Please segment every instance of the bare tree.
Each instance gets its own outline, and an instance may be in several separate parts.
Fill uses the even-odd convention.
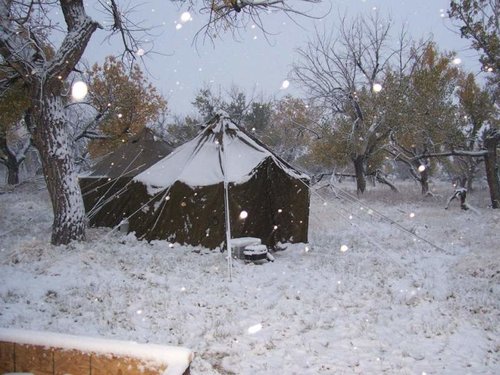
[[[406,35],[404,31],[399,45],[393,45],[391,39],[392,22],[381,18],[377,12],[369,16],[360,16],[349,22],[345,16],[341,17],[338,30],[323,32],[316,31],[315,38],[307,43],[305,47],[298,50],[300,60],[295,64],[292,72],[294,79],[306,89],[308,96],[330,111],[333,116],[333,125],[336,138],[344,140],[345,150],[348,154],[355,170],[358,193],[364,193],[366,186],[365,176],[368,160],[378,152],[390,131],[384,114],[380,109],[386,101],[388,94],[383,92],[385,73],[392,61],[403,56],[402,50],[408,48],[408,44],[402,41]]]

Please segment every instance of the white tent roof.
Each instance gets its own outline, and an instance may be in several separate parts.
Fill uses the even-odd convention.
[[[308,178],[308,176],[296,171],[237,127],[225,114],[218,114],[215,122],[211,123],[192,140],[177,148],[169,155],[135,177],[134,181],[141,182],[148,186],[148,191],[152,192],[167,188],[176,182],[180,181],[190,186],[206,186],[224,182],[224,168],[226,164],[227,174],[227,181],[231,183],[244,183],[252,177],[257,167],[265,160],[270,157],[288,173],[297,178]]]

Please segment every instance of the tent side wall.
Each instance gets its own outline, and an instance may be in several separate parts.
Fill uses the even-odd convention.
[[[280,242],[307,242],[309,206],[309,190],[306,182],[293,178],[275,164],[272,158],[268,158],[259,167],[250,180],[242,184],[229,184],[229,202],[232,238],[249,236],[261,238],[262,242],[271,247]],[[146,187],[142,183],[133,182],[126,193],[144,207],[129,219],[129,229],[135,232],[137,237],[148,240],[165,239],[171,242],[200,246],[212,249],[222,246],[225,242],[225,226],[224,187],[222,183],[214,185],[193,188],[177,180],[171,187],[160,192],[155,196],[147,195]],[[249,215],[245,218],[239,217],[242,211],[246,211]]]
[[[146,196],[148,200],[143,200],[145,204],[143,209],[129,219],[129,230],[135,231],[137,238],[143,238],[149,241],[159,239],[164,239],[174,243],[186,244],[196,246],[198,245],[212,249],[219,247],[225,240],[224,209],[223,195],[224,188],[222,183],[203,187],[193,188],[177,180],[171,187],[160,192],[154,197],[147,195],[146,187],[140,183],[133,183],[129,189],[134,196]]]
[[[90,226],[101,227],[114,227],[120,223],[122,219],[127,217],[134,212],[134,203],[127,188],[131,180],[130,176],[116,179],[87,177],[81,178],[79,182],[83,197],[84,205]]]
[[[308,182],[292,177],[276,164],[271,157],[260,165],[258,170],[250,180],[244,184],[238,185],[230,185],[231,228],[233,237],[243,237],[248,236],[260,238],[264,244],[273,247],[280,243],[289,243],[307,242],[308,236],[309,196]],[[240,214],[242,210],[247,211],[248,215],[246,219],[241,219]]]

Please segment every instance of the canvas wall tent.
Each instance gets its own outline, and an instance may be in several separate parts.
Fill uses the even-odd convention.
[[[259,237],[265,245],[273,246],[280,242],[307,242],[309,206],[309,178],[293,168],[239,128],[225,114],[218,114],[194,139],[179,147],[166,157],[135,177],[125,193],[113,202],[112,208],[128,219],[130,231],[135,231],[137,237],[149,240],[162,239],[183,244],[200,245],[212,249],[222,245],[226,239],[225,207],[229,206],[231,234],[233,238],[246,236]],[[228,206],[225,203],[225,181],[227,185]],[[244,210],[247,214],[246,219],[241,214]],[[98,218],[95,222],[106,222]]]
[[[117,198],[125,191],[128,185],[134,177],[168,155],[174,149],[154,133],[151,129],[144,128],[141,132],[122,145],[113,152],[105,156],[102,160],[95,164],[88,175],[81,177],[79,181],[83,197],[86,212],[89,218],[90,225],[97,226],[108,226],[113,227],[121,222],[123,215],[116,210],[120,205]]]

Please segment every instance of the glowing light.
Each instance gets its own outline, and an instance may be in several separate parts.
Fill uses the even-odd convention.
[[[191,21],[192,21],[192,17],[190,13],[191,12],[186,11],[181,14],[180,19],[181,22],[184,23]]]
[[[283,90],[287,89],[289,87],[290,83],[288,80],[284,80],[282,83],[281,88]]]
[[[487,72],[493,72],[493,68],[491,67],[489,67],[485,70],[487,70]]]
[[[347,249],[349,249],[347,245],[341,245],[340,250],[341,252],[345,252],[349,250]]]
[[[418,171],[420,172],[424,172],[426,169],[425,165],[421,165],[418,167]]]
[[[282,209],[278,209],[278,213],[282,213]]]
[[[176,24],[176,28],[175,26],[176,30],[180,30],[182,28],[182,24]]]
[[[378,91],[379,93],[382,89],[382,85],[378,83],[374,83],[376,84],[373,84],[372,90],[377,93]]]
[[[119,118],[122,118],[124,116],[122,115],[124,114],[121,113],[117,114],[118,119]]]
[[[248,212],[244,210],[240,212],[239,218],[242,219],[246,219],[248,216]]]
[[[77,101],[80,101],[84,99],[88,93],[88,88],[87,84],[81,81],[77,81],[72,85],[71,94],[72,98]]]
[[[142,314],[143,311],[140,309],[135,312],[139,315]]]
[[[275,225],[273,227],[274,230],[278,229],[278,227],[279,226]]]
[[[453,59],[452,63],[456,65],[462,64],[460,63],[462,62],[461,58],[457,57]]]
[[[166,201],[170,200],[170,196],[166,196],[165,199]]]
[[[262,324],[260,323],[257,324],[252,326],[248,328],[248,333],[250,334],[254,334],[262,330]]]
[[[181,287],[181,291],[183,292],[187,290],[186,289],[185,287]]]
[[[411,214],[409,215],[411,219],[412,218],[415,217],[415,213],[411,212],[413,213],[409,213]]]
[[[141,48],[139,48],[136,53],[138,56],[143,56],[145,54],[145,50]]]

